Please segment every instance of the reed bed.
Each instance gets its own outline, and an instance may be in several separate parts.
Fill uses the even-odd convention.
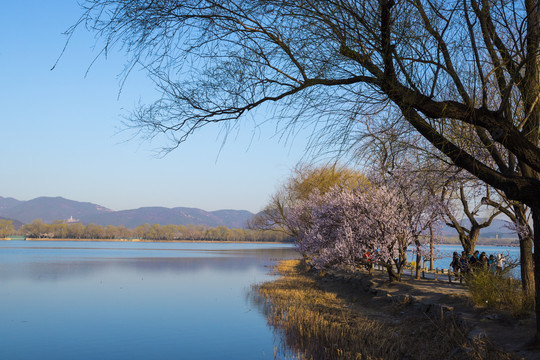
[[[393,304],[393,308],[381,307],[385,311],[378,315],[373,313],[373,309],[365,312],[370,316],[365,315],[357,303],[351,303],[351,299],[337,291],[325,291],[322,287],[319,279],[310,272],[301,260],[282,261],[276,269],[282,276],[276,280],[258,285],[255,290],[260,295],[268,322],[282,338],[284,342],[283,346],[298,354],[299,359],[325,360],[340,359],[420,359],[513,359],[510,355],[497,351],[484,339],[468,339],[468,330],[451,319],[441,320],[433,320],[424,315],[408,316],[399,315],[402,308],[408,304]],[[279,351],[274,356],[279,359]],[[365,293],[358,296],[371,296]]]

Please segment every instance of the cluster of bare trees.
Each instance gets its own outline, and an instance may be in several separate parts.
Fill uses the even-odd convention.
[[[253,241],[291,241],[290,237],[282,233],[241,229],[230,229],[225,226],[211,227],[200,225],[173,225],[145,224],[132,229],[122,226],[114,226],[110,225],[104,226],[93,224],[85,225],[81,223],[67,223],[63,221],[56,221],[50,224],[44,223],[41,219],[37,219],[23,226],[16,232],[10,220],[0,220],[0,238],[6,237],[10,235],[23,235],[29,238],[74,239],[135,239],[169,241],[180,240]]]
[[[316,0],[294,1],[195,0],[173,1],[88,0],[82,3],[86,11],[69,33],[85,25],[104,40],[104,53],[115,47],[125,50],[130,57],[128,70],[139,66],[147,70],[163,95],[153,103],[136,109],[131,116],[133,126],[154,136],[163,135],[171,141],[164,150],[172,150],[200,127],[212,123],[233,127],[255,108],[275,109],[273,115],[290,131],[308,126],[314,129],[312,142],[325,150],[337,146],[340,152],[351,150],[365,157],[365,144],[375,144],[387,162],[395,160],[392,153],[405,148],[427,151],[441,161],[435,168],[443,169],[442,163],[452,166],[441,174],[443,184],[457,168],[470,179],[482,182],[497,199],[487,195],[483,203],[508,214],[519,230],[523,274],[526,292],[540,287],[540,251],[532,252],[533,245],[540,248],[540,4],[537,0],[494,1],[490,0]],[[464,246],[473,247],[476,230],[482,224],[472,221],[471,228],[459,234]],[[474,209],[460,201],[468,186],[448,190],[474,219]],[[540,342],[540,296],[536,296],[537,325],[536,340]],[[492,202],[505,205],[504,210]]]

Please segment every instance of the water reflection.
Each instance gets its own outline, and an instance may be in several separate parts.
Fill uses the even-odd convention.
[[[59,279],[65,277],[79,276],[109,268],[129,268],[142,271],[169,271],[196,272],[205,268],[211,268],[217,270],[239,270],[248,269],[254,266],[268,266],[274,263],[273,259],[283,259],[298,255],[290,248],[282,249],[246,250],[223,251],[197,255],[189,251],[182,257],[130,257],[128,252],[125,257],[119,257],[117,253],[113,258],[108,254],[102,257],[96,256],[69,257],[52,255],[33,257],[31,261],[24,261],[24,255],[21,261],[3,261],[6,255],[0,255],[0,280],[12,278],[28,278],[37,279],[52,278]]]
[[[263,316],[245,298],[251,284],[269,279],[268,267],[274,259],[298,257],[293,249],[280,246],[255,246],[251,244],[228,246],[188,245],[184,250],[182,245],[159,245],[157,249],[145,244],[141,246],[97,243],[95,247],[90,244],[67,243],[57,244],[6,244],[2,242],[0,246],[0,359],[24,359],[46,358],[63,359],[146,359],[151,358],[170,359],[272,359],[276,341]]]

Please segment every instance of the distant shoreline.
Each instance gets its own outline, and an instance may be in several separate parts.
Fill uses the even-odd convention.
[[[28,238],[23,241],[66,241],[83,242],[87,241],[94,242],[145,242],[152,243],[150,242],[163,243],[190,243],[194,242],[207,243],[249,243],[272,244],[295,244],[292,242],[268,241],[244,241],[222,240],[191,240],[187,239],[181,240],[158,240],[136,239],[81,239],[71,238],[67,239],[59,238]],[[492,239],[480,238],[476,245],[481,246],[519,247],[519,239]],[[453,246],[461,246],[461,244],[456,236],[456,239],[451,238],[439,243],[434,244],[436,245]],[[11,240],[7,238],[0,238],[0,241],[18,241],[16,240]]]
[[[475,245],[480,246],[500,246],[519,247],[519,238],[496,238],[480,237]],[[437,244],[440,245],[461,245],[458,236],[442,236]]]
[[[497,243],[493,244],[487,243],[477,243],[476,246],[488,246],[507,247],[519,247],[519,244],[511,243],[503,244],[505,243]],[[461,243],[437,243],[436,246],[442,245],[445,246],[461,246]]]
[[[242,241],[220,240],[157,240],[135,239],[77,239],[35,238],[28,238],[25,240],[12,240],[5,238],[0,238],[0,241],[62,241],[69,242],[67,241],[80,242],[132,242],[155,243],[232,243],[259,244],[294,244],[291,242],[267,241]]]

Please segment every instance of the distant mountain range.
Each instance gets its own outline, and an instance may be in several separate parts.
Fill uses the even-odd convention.
[[[114,211],[93,203],[73,201],[60,197],[41,197],[27,201],[21,201],[11,198],[0,197],[0,219],[4,218],[9,220],[13,220],[15,229],[36,219],[42,219],[45,223],[50,223],[56,220],[66,220],[72,218],[77,220],[84,224],[92,223],[104,226],[110,225],[117,226],[123,225],[130,229],[146,223],[165,225],[173,224],[178,225],[203,225],[211,227],[224,226],[231,228],[246,228],[248,220],[252,218],[255,214],[245,210],[219,210],[210,212],[195,208],[177,207],[173,208],[157,207],[146,207],[130,210]],[[507,228],[508,222],[500,219],[495,219],[490,227],[481,230],[480,236],[484,238],[513,238],[517,238],[516,233]],[[445,236],[457,236],[456,230],[446,225],[441,228],[441,234]]]
[[[509,221],[504,220],[496,218],[498,219],[494,219],[490,226],[481,230],[480,231],[480,238],[497,238],[517,239],[518,237],[516,232],[508,228]],[[441,230],[441,235],[446,236],[458,236],[457,231],[453,228],[447,225],[444,225]],[[464,220],[461,222],[465,228],[468,228],[470,223],[468,220]],[[485,220],[479,219],[477,221],[481,222]]]
[[[158,207],[146,207],[130,210],[114,211],[93,203],[73,201],[60,197],[41,197],[27,201],[21,201],[11,198],[0,197],[0,218],[5,218],[23,223],[28,223],[38,218],[49,224],[56,220],[67,220],[71,218],[86,224],[92,223],[104,226],[109,225],[119,226],[123,225],[130,229],[146,223],[165,225],[186,225],[190,224],[214,227],[221,226],[226,226],[230,228],[245,228],[248,220],[255,215],[247,210],[221,210],[208,212],[200,209],[181,207],[172,208]]]

